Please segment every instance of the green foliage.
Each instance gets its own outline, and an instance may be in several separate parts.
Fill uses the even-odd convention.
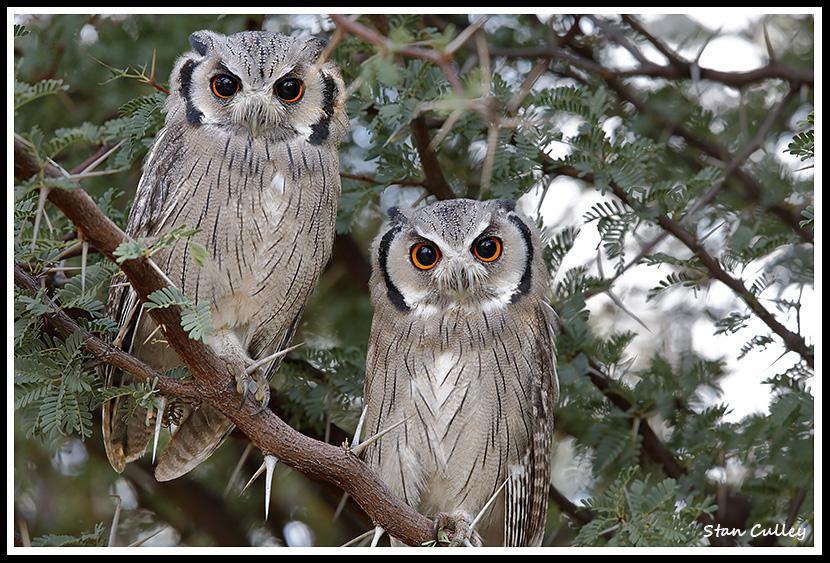
[[[162,127],[164,121],[163,110],[165,97],[160,91],[154,94],[132,99],[121,106],[118,110],[123,119],[118,122],[121,136],[126,140],[123,148],[116,158],[117,163],[129,164],[135,161],[144,154],[149,147],[156,132]]]
[[[29,103],[43,97],[54,95],[68,90],[68,86],[61,80],[47,79],[38,82],[34,84],[29,84],[17,81],[14,82],[14,107],[15,111]]]
[[[175,306],[181,308],[181,325],[191,339],[206,342],[206,337],[212,335],[212,325],[210,303],[204,302],[194,304],[176,287],[167,287],[155,291],[148,296],[148,300],[145,305],[145,309],[164,308]]]
[[[25,411],[22,416],[33,421],[27,430],[31,436],[53,437],[57,435],[67,435],[75,433],[83,437],[92,436],[92,404],[90,399],[95,381],[94,373],[82,365],[81,347],[84,339],[81,333],[74,333],[62,341],[43,335],[31,353],[18,359],[15,366],[15,408]]]
[[[717,508],[709,502],[695,502],[689,498],[684,498],[681,488],[674,479],[652,480],[649,475],[644,479],[635,479],[635,471],[631,469],[624,473],[609,486],[607,490],[587,504],[598,516],[581,528],[575,540],[576,545],[596,545],[604,534],[614,533],[607,545],[620,546],[701,546],[702,529],[695,519],[702,513],[711,513]]]
[[[360,413],[355,410],[356,399],[362,395],[366,347],[328,348],[299,348],[299,357],[286,359],[271,385],[287,400],[286,411],[289,421],[295,425],[309,426],[322,435],[326,433],[326,425],[334,423],[346,428],[353,427],[356,423]]]
[[[814,129],[808,131],[804,131],[795,135],[792,142],[788,146],[787,151],[792,154],[798,157],[803,161],[814,158],[815,154],[814,149]],[[814,111],[811,111],[806,121],[800,124],[803,127],[812,127],[814,124]]]
[[[46,535],[35,537],[32,541],[32,547],[102,547],[106,545],[106,537],[104,524],[100,522],[95,525],[94,529],[76,536],[72,535]]]

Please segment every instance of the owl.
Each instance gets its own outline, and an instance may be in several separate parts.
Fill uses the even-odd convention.
[[[344,84],[334,65],[318,61],[325,43],[315,38],[296,38],[270,32],[256,31],[225,35],[201,30],[189,36],[191,51],[178,58],[171,75],[165,122],[149,152],[125,232],[131,237],[156,241],[183,226],[197,231],[153,253],[152,260],[194,305],[209,303],[213,331],[206,339],[219,356],[250,367],[237,381],[237,390],[245,397],[267,402],[269,377],[278,367],[280,354],[289,344],[307,300],[331,254],[335,229],[336,208],[340,190],[338,144],[349,124],[344,108]],[[181,476],[208,458],[234,427],[223,415],[205,403],[181,404],[170,397],[166,414],[115,398],[103,407],[103,433],[107,456],[117,472],[142,455],[162,422],[176,428],[156,467],[155,476],[161,482]],[[164,372],[182,363],[130,288],[114,285],[109,291],[108,310],[121,327],[115,343]],[[126,374],[109,372],[107,383],[126,383]],[[204,259],[195,260],[195,247]]]
[[[364,387],[365,415],[362,431],[368,435],[384,434],[365,449],[365,460],[400,498],[423,514],[434,516],[437,526],[455,530],[455,544],[498,546],[540,546],[547,513],[554,406],[558,395],[553,336],[554,314],[545,297],[550,278],[541,255],[540,236],[534,224],[515,210],[513,202],[457,199],[435,203],[414,211],[390,210],[390,220],[373,244],[371,294],[374,309]]]

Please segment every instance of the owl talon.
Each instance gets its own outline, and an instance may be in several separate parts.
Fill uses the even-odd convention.
[[[482,545],[482,540],[478,533],[473,530],[470,524],[469,517],[464,511],[456,511],[453,513],[439,513],[433,518],[435,529],[435,537],[437,544],[449,547],[473,546],[478,547]]]
[[[257,372],[253,377],[246,374],[237,378],[237,392],[241,394],[242,398],[240,404],[240,409],[244,406],[246,401],[249,397],[253,397],[261,408],[259,412],[267,406],[270,396],[270,391],[269,384],[266,378]]]

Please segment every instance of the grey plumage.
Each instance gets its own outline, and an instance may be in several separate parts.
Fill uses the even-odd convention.
[[[308,297],[331,253],[340,183],[337,145],[348,126],[342,79],[332,64],[317,62],[324,43],[314,38],[293,38],[271,32],[244,32],[226,36],[204,30],[190,35],[191,51],[180,57],[172,71],[165,123],[148,155],[126,230],[131,237],[159,237],[184,224],[200,232],[156,253],[152,259],[193,303],[210,302],[214,329],[208,341],[219,355],[248,365],[288,346]],[[158,480],[174,479],[203,462],[234,427],[224,416],[207,406],[196,404],[178,405],[184,416],[174,416],[179,426],[156,466]],[[121,345],[163,371],[181,365],[177,355],[157,335],[147,341],[157,326],[147,314],[135,308],[136,294],[127,287],[112,287],[107,308],[125,329]],[[103,427],[107,455],[116,471],[143,454],[154,429],[142,407],[127,417],[124,402],[116,400],[105,403]],[[257,400],[267,400],[267,377],[277,368],[278,360],[260,368],[250,381],[238,381],[238,390],[256,389]],[[301,82],[299,100],[290,101],[278,94],[277,83],[290,79]],[[191,254],[191,243],[199,243],[209,251],[205,264],[198,265]],[[109,373],[109,380],[124,380],[123,374]],[[225,76],[227,84],[216,86],[218,76]]]
[[[558,393],[552,328],[555,316],[544,298],[549,283],[536,227],[516,211],[511,202],[495,201],[450,200],[407,212],[392,210],[390,222],[382,229],[373,246],[372,300],[375,308],[368,351],[364,398],[367,409],[363,435],[372,435],[411,415],[411,419],[367,448],[365,459],[401,498],[424,514],[449,516],[464,528],[506,481],[491,510],[484,517],[470,541],[493,545],[539,545],[542,540],[547,507],[554,406]],[[434,245],[438,259],[429,269],[415,267],[416,254],[421,244]],[[501,253],[495,254],[497,243],[490,240],[489,247],[476,246],[490,237],[496,237]],[[474,247],[488,253],[489,262],[473,254]]]

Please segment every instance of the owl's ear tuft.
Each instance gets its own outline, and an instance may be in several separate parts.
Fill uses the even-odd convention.
[[[212,49],[214,40],[215,34],[207,30],[203,30],[192,33],[189,37],[189,42],[193,50],[199,55],[204,56]]]
[[[410,207],[406,206],[403,208],[397,207],[399,206],[395,206],[388,209],[387,212],[389,219],[392,224],[402,224],[408,222],[414,211]]]
[[[504,200],[496,200],[495,203],[498,208],[503,211],[508,213],[515,211],[516,202],[513,200],[502,199]]]
[[[310,58],[314,59],[318,58],[323,51],[327,45],[327,41],[323,39],[315,37],[311,37],[307,40],[305,48],[309,50],[311,54]]]
[[[396,223],[401,221],[405,218],[399,207],[393,206],[388,209],[387,212],[389,218],[391,222]]]

